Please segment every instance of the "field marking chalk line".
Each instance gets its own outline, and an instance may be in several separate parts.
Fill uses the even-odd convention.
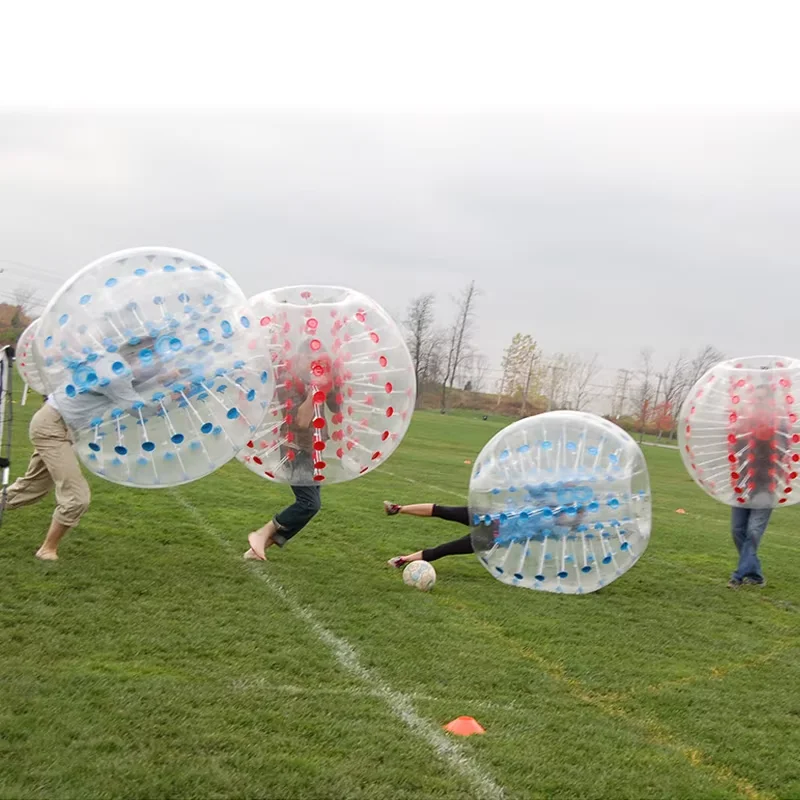
[[[394,689],[379,677],[375,671],[362,665],[357,652],[348,641],[336,635],[322,624],[312,610],[301,603],[271,575],[252,562],[243,562],[250,572],[267,586],[273,594],[283,601],[296,618],[301,619],[330,651],[343,669],[364,683],[372,695],[382,700],[392,713],[435,751],[437,755],[472,785],[476,797],[492,800],[501,800],[506,796],[503,788],[465,752],[458,743],[449,739],[435,721],[425,718],[417,713],[411,696]],[[173,489],[169,491],[179,504],[226,550],[233,551],[233,547],[211,524],[189,500]]]

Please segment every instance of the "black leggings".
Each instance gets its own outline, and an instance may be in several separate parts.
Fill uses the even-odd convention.
[[[451,506],[433,505],[432,516],[441,519],[458,523],[466,526],[470,526],[468,507],[464,506],[455,507]]]
[[[432,548],[423,550],[422,555],[423,560],[430,562],[446,556],[472,554],[471,533],[460,538]],[[455,507],[434,505],[432,515],[434,517],[468,526],[470,525],[468,507]]]

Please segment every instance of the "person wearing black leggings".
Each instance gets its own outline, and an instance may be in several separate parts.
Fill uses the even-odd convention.
[[[423,517],[434,517],[466,526],[470,526],[468,506],[446,506],[428,503],[407,505],[399,505],[385,501],[383,506],[388,516],[400,514]],[[403,566],[412,561],[424,560],[429,562],[451,555],[465,555],[473,553],[470,533],[462,537],[429,549],[425,549],[407,555],[394,557],[388,561],[389,565],[398,568]]]

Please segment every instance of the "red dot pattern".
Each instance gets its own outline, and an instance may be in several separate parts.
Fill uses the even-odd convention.
[[[296,462],[300,452],[313,452],[307,479],[317,482],[342,480],[343,471],[351,476],[373,468],[390,455],[405,432],[414,406],[414,368],[396,345],[399,335],[383,313],[363,303],[324,308],[317,303],[329,302],[331,294],[311,287],[307,290],[289,289],[287,308],[274,304],[255,308],[255,319],[260,319],[270,351],[277,388],[264,431],[260,431],[246,449],[253,470],[261,460],[259,474],[285,481],[286,462]],[[297,422],[304,417],[298,409],[310,390],[313,409],[309,428],[302,430]]]
[[[747,369],[744,376],[729,377],[706,398],[702,389],[694,390],[695,401],[689,408],[682,422],[686,466],[702,486],[714,496],[744,505],[749,503],[754,493],[769,491],[775,504],[785,504],[794,491],[793,484],[800,475],[797,465],[800,461],[800,431],[792,430],[798,422],[795,395],[787,391],[793,385],[789,377]],[[713,441],[719,430],[727,451],[725,455],[729,478],[727,486],[705,479],[701,462],[706,463],[710,471],[718,476],[720,467],[719,453]],[[727,393],[727,432],[720,431],[722,425],[715,421],[713,405],[721,390]],[[765,384],[770,391],[764,392]]]

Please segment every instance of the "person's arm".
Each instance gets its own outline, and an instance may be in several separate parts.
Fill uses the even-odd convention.
[[[341,404],[338,400],[340,393],[337,389],[332,389],[326,396],[326,405],[331,412],[335,414],[341,412]]]
[[[297,407],[296,418],[297,425],[299,428],[306,429],[310,427],[314,416],[313,397],[311,393],[309,392],[301,404]]]
[[[103,361],[97,368],[97,375],[100,380],[94,390],[105,396],[117,407],[124,410],[130,409],[136,403],[145,403],[144,398],[133,388],[133,374],[128,363],[123,358],[117,358],[113,365]]]
[[[98,389],[103,394],[117,406],[123,409],[131,409],[135,403],[147,404],[146,402],[134,388],[130,380],[126,379],[112,380],[104,386]]]

